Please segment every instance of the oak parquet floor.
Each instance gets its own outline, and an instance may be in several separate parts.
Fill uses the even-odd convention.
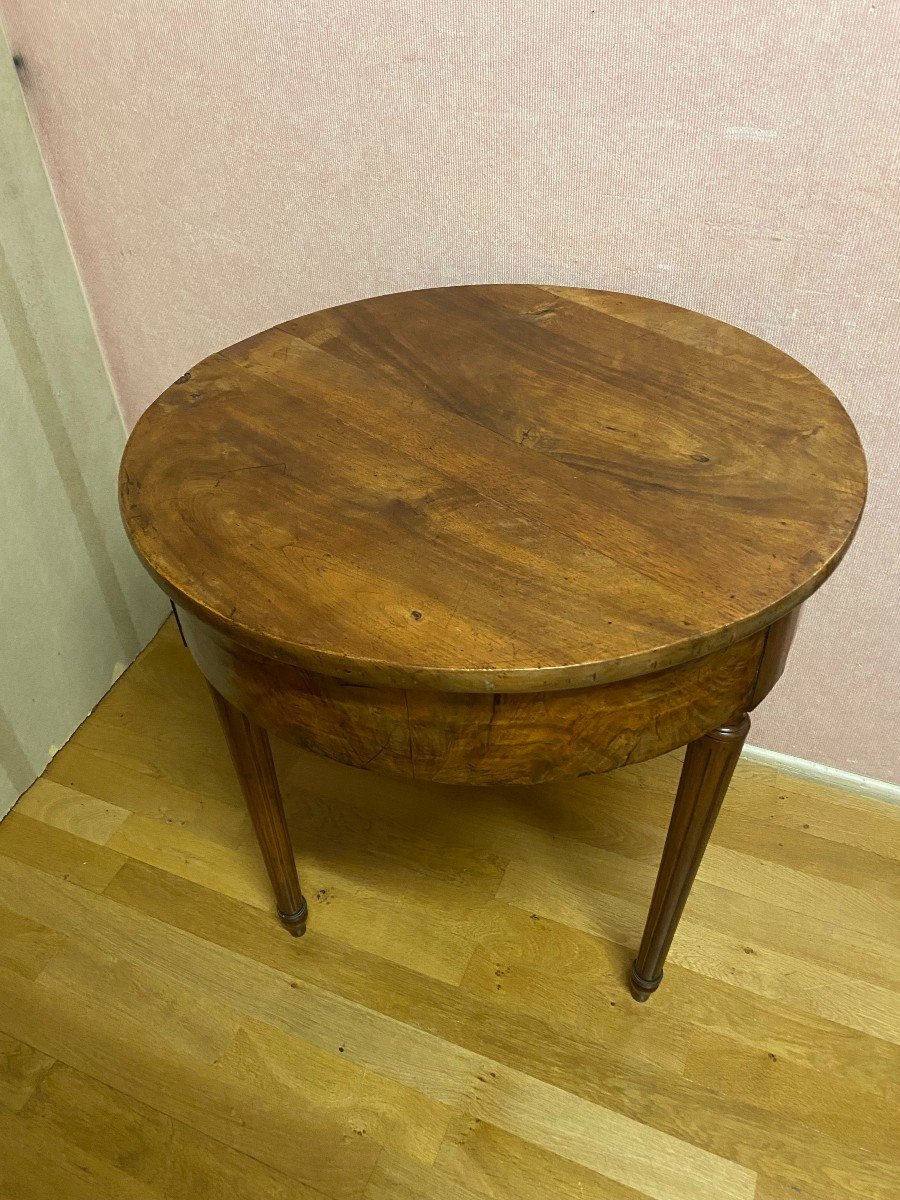
[[[896,1131],[900,1126],[900,809],[741,763],[671,953],[664,990],[643,1007],[631,1002],[623,978],[644,918],[678,769],[677,754],[604,776],[528,789],[446,788],[382,779],[278,746],[279,769],[311,916],[306,938],[288,938],[271,911],[269,888],[203,681],[168,625],[0,825],[0,1197],[4,1200],[211,1200],[218,1197],[283,1200],[571,1200],[888,1200],[900,1194]]]

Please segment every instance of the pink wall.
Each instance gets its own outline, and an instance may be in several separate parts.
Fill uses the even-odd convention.
[[[866,0],[693,0],[689,3],[392,0],[356,5],[284,0],[155,0],[0,0],[11,45],[26,59],[25,90],[124,410],[132,422],[166,384],[211,350],[291,315],[368,294],[443,283],[510,280],[571,283],[645,293],[705,311],[766,337],[809,365],[838,392],[860,427],[873,470],[869,510],[855,548],[834,581],[810,604],[788,677],[754,722],[756,744],[884,779],[900,780],[896,741],[898,701],[898,457],[897,191],[891,192],[890,165],[899,148],[897,5]]]

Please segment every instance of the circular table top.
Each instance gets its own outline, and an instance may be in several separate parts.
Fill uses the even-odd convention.
[[[793,608],[828,577],[852,539],[865,499],[866,463],[852,422],[831,392],[797,361],[745,332],[685,309],[629,295],[556,287],[490,285],[415,291],[364,300],[294,319],[209,357],[167,389],[138,422],[125,450],[120,477],[120,504],[134,548],[174,600],[239,642],[278,659],[359,683],[501,692],[577,687],[635,676],[698,657],[749,635]]]

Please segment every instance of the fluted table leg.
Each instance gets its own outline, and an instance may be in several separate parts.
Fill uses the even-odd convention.
[[[276,898],[278,916],[284,926],[296,937],[305,933],[308,912],[307,903],[302,894],[268,736],[265,730],[255,725],[214,688],[209,685],[249,812]]]
[[[630,989],[634,998],[642,1003],[657,989],[662,979],[663,965],[750,726],[750,717],[745,712],[727,725],[712,731],[688,745],[658,874],[639,951],[630,972]]]

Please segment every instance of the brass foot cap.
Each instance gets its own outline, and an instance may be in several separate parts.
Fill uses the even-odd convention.
[[[637,973],[636,965],[632,964],[629,979],[629,986],[632,997],[640,1003],[644,1003],[659,986],[663,978],[662,974],[656,979],[652,981],[645,980]]]
[[[299,937],[305,934],[308,915],[308,906],[304,897],[300,908],[294,913],[290,914],[286,914],[278,910],[278,917],[285,928],[295,937]]]

